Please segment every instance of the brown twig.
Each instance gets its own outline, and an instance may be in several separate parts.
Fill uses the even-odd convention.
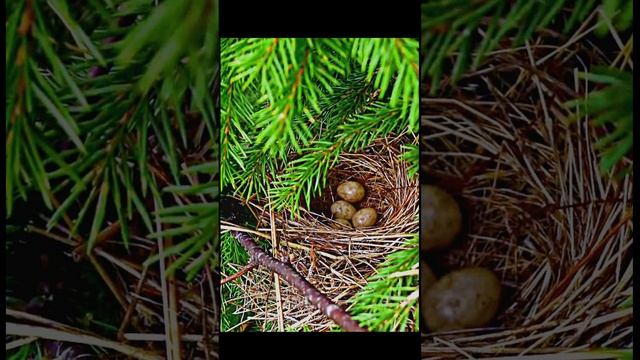
[[[94,267],[100,276],[104,281],[113,294],[117,301],[119,302],[123,309],[127,309],[127,303],[125,298],[117,284],[113,282],[113,281],[106,271],[99,262],[93,254],[88,254],[88,257],[91,263]]]
[[[257,265],[254,263],[250,263],[244,267],[236,273],[225,278],[220,281],[220,285],[223,285],[228,282],[233,281],[250,271],[254,269]]]
[[[275,259],[258,246],[250,236],[236,231],[232,231],[232,235],[237,238],[240,243],[246,249],[250,255],[253,263],[260,265],[279,275],[290,284],[304,294],[305,298],[316,307],[324,314],[345,330],[352,332],[366,332],[367,330],[359,326],[344,309],[333,303],[330,299],[320,292],[286,263],[279,261]]]
[[[133,312],[138,301],[138,299],[136,296],[132,296],[124,317],[121,323],[121,325],[118,331],[117,338],[120,340],[124,340],[124,333],[131,319]],[[138,294],[142,291],[142,287],[145,283],[147,277],[148,267],[144,267],[135,289],[133,293]]]
[[[207,323],[206,318],[206,311],[205,304],[204,300],[201,304],[201,310],[202,320],[201,318],[202,326],[202,335],[203,339],[206,339],[208,335]],[[202,345],[204,349],[205,359],[210,360],[210,356],[209,354],[210,350],[207,341],[201,341]],[[205,298],[204,284],[200,284],[200,295],[202,299],[206,299]],[[210,299],[214,305],[215,303],[215,298]]]
[[[94,246],[109,240],[116,236],[120,231],[120,221],[115,221],[104,229],[98,233]],[[87,254],[86,249],[87,243],[82,241],[73,251],[73,256],[74,260],[78,262],[84,258]]]

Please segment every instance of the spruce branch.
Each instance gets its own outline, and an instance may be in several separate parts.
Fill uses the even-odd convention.
[[[418,291],[418,275],[419,263],[418,236],[416,235],[405,242],[406,249],[389,254],[385,260],[378,268],[376,273],[370,277],[364,288],[350,301],[353,305],[352,311],[354,319],[373,331],[406,331],[410,324],[419,322],[418,303],[419,299],[416,295]]]
[[[291,211],[293,216],[299,210],[300,204],[305,203],[309,208],[311,199],[316,195],[320,193],[326,184],[326,174],[339,158],[340,153],[344,151],[356,151],[365,147],[377,139],[394,134],[401,134],[409,127],[409,120],[401,115],[402,111],[399,107],[393,108],[381,102],[376,102],[369,106],[366,112],[348,119],[342,124],[337,126],[333,132],[333,137],[328,137],[328,140],[319,140],[304,151],[304,155],[291,161],[281,174],[276,177],[271,193],[274,206],[277,210],[287,209]]]
[[[177,205],[162,208],[156,212],[160,221],[167,226],[167,230],[151,233],[150,238],[181,237],[181,241],[164,250],[163,254],[165,258],[174,255],[178,255],[177,259],[166,269],[167,275],[172,275],[179,269],[183,269],[187,274],[187,280],[193,280],[204,266],[215,267],[219,262],[219,256],[217,251],[219,244],[218,230],[219,226],[218,218],[219,210],[219,203],[217,202],[218,184],[214,179],[216,175],[213,163],[195,165],[184,170],[183,174],[206,174],[209,180],[201,183],[193,175],[191,179],[192,183],[188,185],[171,185],[164,188],[162,193],[171,194],[180,200]],[[155,255],[146,260],[144,264],[148,266],[160,260],[160,255]]]
[[[217,2],[209,0],[184,1],[168,0],[156,6],[142,2],[127,2],[116,7],[96,2],[85,8],[74,8],[65,0],[8,2],[6,71],[10,76],[7,80],[7,138],[7,215],[11,215],[16,198],[26,201],[29,190],[38,190],[45,204],[53,213],[46,227],[51,228],[64,218],[74,237],[89,227],[86,250],[91,251],[107,221],[119,222],[122,241],[128,248],[130,223],[141,220],[148,234],[154,232],[147,204],[150,196],[161,194],[162,207],[175,213],[160,216],[170,221],[179,215],[187,218],[183,226],[171,229],[173,235],[186,237],[185,244],[177,240],[173,254],[181,254],[174,269],[196,257],[186,268],[191,278],[206,263],[215,262],[217,199],[216,151],[213,146],[217,139],[214,89],[217,76]]]
[[[278,174],[297,157],[303,157],[312,149],[330,150],[324,158],[314,161],[324,173],[333,156],[344,150],[364,146],[371,140],[360,134],[352,137],[353,142],[338,139],[345,123],[360,116],[365,122],[377,115],[385,118],[385,108],[393,108],[401,129],[398,133],[410,132],[417,133],[419,99],[418,94],[418,41],[409,39],[222,39],[221,58],[224,69],[221,88],[222,122],[221,152],[222,156],[221,185],[246,199],[267,197],[269,193],[263,181],[280,181]],[[298,198],[301,190],[308,199],[314,190],[308,186],[293,189],[292,197],[284,196],[295,212],[299,205],[293,199]],[[383,131],[375,131],[379,135],[388,135]],[[387,106],[374,106],[376,101]],[[317,172],[312,171],[309,176],[317,176]]]
[[[401,146],[405,152],[403,155],[403,160],[410,164],[408,171],[408,176],[413,177],[417,175],[419,170],[419,146],[416,144],[409,144]]]
[[[480,1],[436,0],[425,0],[422,4],[422,47],[425,51],[422,55],[421,78],[428,77],[431,96],[438,91],[447,61],[451,60],[452,69],[447,75],[453,84],[469,69],[476,69],[491,51],[495,50],[501,42],[508,39],[512,47],[519,46],[532,38],[535,33],[554,23],[564,22],[562,32],[567,34],[590,15],[598,5],[595,0],[580,0],[573,2],[562,0],[543,0],[539,1],[519,0],[484,0]],[[613,22],[618,29],[623,30],[629,27],[632,21],[632,0],[619,1],[615,0],[603,0],[598,29],[598,34],[604,34],[608,28],[608,23]]]
[[[576,116],[583,115],[591,117],[592,126],[603,127],[611,126],[611,130],[594,144],[595,148],[602,151],[602,156],[600,162],[600,170],[604,173],[610,172],[631,150],[633,146],[633,75],[629,72],[624,72],[604,67],[597,67],[588,73],[581,73],[579,77],[605,86],[601,89],[592,91],[583,98],[570,101],[566,105],[576,111]]]
[[[383,98],[387,95],[387,89],[392,88],[389,98],[389,106],[394,107],[401,102],[401,117],[408,116],[410,125],[409,129],[413,132],[417,132],[418,127],[419,95],[418,42],[411,39],[354,39],[352,53],[361,66],[361,71],[366,72],[368,80],[373,80],[374,86],[380,90],[379,96]]]
[[[367,330],[359,326],[357,322],[353,320],[348,313],[325,296],[287,264],[279,261],[275,259],[258,246],[255,242],[249,235],[235,231],[231,231],[232,235],[240,242],[250,255],[252,263],[262,266],[279,275],[286,281],[301,292],[307,300],[346,331],[355,332],[366,332]]]

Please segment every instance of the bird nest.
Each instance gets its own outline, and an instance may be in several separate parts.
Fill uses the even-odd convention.
[[[424,255],[438,275],[473,264],[491,269],[501,278],[505,294],[497,318],[487,328],[423,334],[422,358],[443,359],[498,357],[502,359],[574,352],[571,358],[582,359],[587,349],[606,348],[622,349],[632,346],[633,309],[628,305],[632,295],[632,174],[617,176],[601,173],[598,168],[599,154],[593,144],[609,130],[594,127],[584,118],[570,120],[569,112],[562,104],[568,100],[583,96],[590,90],[590,84],[577,78],[577,72],[588,71],[589,63],[606,64],[609,60],[590,43],[543,45],[539,43],[522,48],[498,51],[491,55],[483,67],[463,78],[447,98],[423,98],[422,170],[428,183],[434,183],[450,191],[460,202],[466,221],[463,231],[453,248]],[[625,158],[620,166],[631,166],[631,159]]]
[[[417,176],[409,177],[408,165],[401,157],[404,151],[400,148],[404,138],[378,140],[361,152],[341,154],[335,166],[328,171],[327,184],[321,195],[312,200],[309,209],[302,209],[299,215],[293,216],[287,211],[271,212],[267,203],[252,204],[259,218],[258,229],[262,233],[275,234],[277,241],[275,257],[282,261],[287,262],[321,292],[348,310],[352,298],[367,284],[367,280],[384,260],[387,254],[407,248],[406,240],[418,232],[418,208],[419,192]],[[327,331],[336,325],[305,300],[301,293],[282,280],[276,285],[273,273],[259,268],[240,278],[240,286],[244,295],[239,312],[245,312],[260,325],[263,331]],[[338,199],[336,189],[339,184],[348,180],[357,181],[364,185],[366,194],[361,203],[355,204],[357,208],[373,207],[379,216],[375,226],[362,229],[347,228],[331,219],[330,205]]]

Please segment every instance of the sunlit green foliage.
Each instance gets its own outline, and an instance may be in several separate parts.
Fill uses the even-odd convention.
[[[367,284],[350,302],[354,304],[351,310],[356,320],[372,331],[409,331],[411,322],[415,324],[415,330],[417,331],[419,320],[418,276],[408,274],[412,269],[418,270],[419,259],[418,242],[418,234],[406,242],[407,249],[389,254],[384,263],[379,266],[376,274],[370,277]]]
[[[394,133],[417,132],[419,100],[418,75],[418,41],[411,39],[223,39],[221,51],[222,78],[221,89],[221,187],[246,199],[270,196],[277,211],[286,208],[296,212],[301,204],[307,204],[324,187],[327,172],[342,152],[359,150],[378,138]]]
[[[216,163],[217,124],[214,94],[214,86],[218,70],[217,42],[217,2],[205,0],[184,1],[178,0],[154,1],[91,1],[79,7],[67,0],[11,1],[7,2],[6,47],[6,205],[7,215],[11,216],[16,201],[29,201],[27,193],[37,189],[50,212],[47,227],[51,229],[65,219],[72,232],[70,236],[83,236],[88,242],[87,251],[91,251],[99,232],[110,222],[119,221],[122,240],[127,247],[130,242],[130,223],[140,220],[145,235],[162,231],[158,236],[177,236],[173,241],[176,247],[165,252],[181,255],[174,267],[185,266],[191,274],[207,260],[217,261],[213,248],[217,242]],[[175,227],[176,216],[183,216],[185,220]],[[197,258],[187,266],[186,258]],[[158,220],[165,225],[160,231]]]

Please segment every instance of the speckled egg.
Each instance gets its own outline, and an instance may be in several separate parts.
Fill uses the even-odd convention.
[[[421,192],[421,246],[423,250],[429,250],[443,248],[449,246],[454,240],[460,232],[462,224],[462,217],[460,207],[454,198],[447,192],[439,187],[430,185],[422,185]]]
[[[377,220],[377,214],[374,208],[364,208],[359,210],[353,215],[352,219],[352,223],[355,228],[363,228],[371,226],[375,224]]]
[[[364,198],[365,194],[365,190],[363,186],[359,183],[354,181],[347,181],[340,184],[337,188],[337,192],[339,197],[351,203],[355,203],[360,201]]]
[[[330,209],[333,216],[337,219],[347,219],[347,220],[351,219],[356,212],[356,210],[354,206],[348,202],[343,200],[338,200],[332,204]]]
[[[423,303],[421,309],[427,327],[433,332],[473,328],[485,326],[494,318],[498,309],[502,291],[500,281],[493,272],[487,269],[476,267],[470,267],[452,272],[444,276],[423,294]]]

